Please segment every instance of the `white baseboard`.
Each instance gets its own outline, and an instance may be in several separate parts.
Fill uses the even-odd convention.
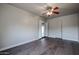
[[[2,51],[8,49],[21,45],[32,42],[33,41],[35,40],[29,40],[31,41],[19,43],[14,45],[12,45],[8,47],[1,48],[0,51]],[[36,40],[37,40],[37,39],[36,38]]]

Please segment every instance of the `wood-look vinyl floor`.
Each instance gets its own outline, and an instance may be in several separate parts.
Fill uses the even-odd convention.
[[[31,42],[26,44],[15,47],[7,50],[3,51],[0,52],[1,55],[79,55],[79,43],[74,41],[64,40],[57,38],[52,38],[48,37],[46,38],[45,38]]]

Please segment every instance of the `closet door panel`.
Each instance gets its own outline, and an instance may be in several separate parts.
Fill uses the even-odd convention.
[[[62,38],[67,40],[78,41],[78,26],[77,28],[78,25],[77,20],[78,22],[77,15],[76,14],[74,15],[65,16],[63,20],[62,21]]]
[[[57,38],[61,38],[61,20],[56,18],[49,20],[49,30],[48,28],[49,32],[49,36],[52,37]]]

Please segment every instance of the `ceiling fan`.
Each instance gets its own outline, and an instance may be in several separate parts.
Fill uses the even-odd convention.
[[[50,16],[54,15],[59,14],[59,7],[55,6],[51,7],[53,6],[47,6],[46,8],[45,6],[45,11],[41,14],[43,15]]]

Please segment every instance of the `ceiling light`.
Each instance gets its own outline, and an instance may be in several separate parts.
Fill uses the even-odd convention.
[[[56,7],[49,6],[48,5],[45,9],[46,12],[42,14],[44,15],[51,16],[57,14],[59,14],[59,7],[55,6]]]

